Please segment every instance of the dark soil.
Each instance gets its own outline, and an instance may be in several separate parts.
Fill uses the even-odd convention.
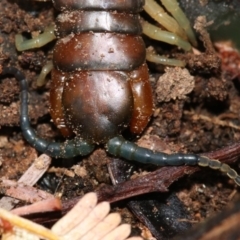
[[[150,69],[151,79],[154,95],[155,109],[154,116],[142,136],[145,140],[150,136],[155,135],[163,142],[166,152],[184,152],[199,153],[212,151],[240,140],[240,101],[238,85],[238,81],[235,77],[240,75],[237,68],[235,74],[228,74],[227,69],[222,67],[218,53],[207,47],[211,44],[206,36],[202,33],[201,38],[204,44],[200,44],[200,49],[203,54],[198,55],[186,54],[175,48],[167,46],[171,55],[178,56],[187,60],[188,75],[179,68],[177,74],[185,82],[179,83],[176,79],[176,69],[167,69],[167,78],[173,85],[171,95],[171,99],[162,99],[167,87],[165,81],[160,83],[163,72],[151,64]],[[0,63],[1,69],[10,64],[23,71],[29,82],[29,115],[33,126],[41,137],[51,140],[62,139],[56,128],[51,122],[48,109],[49,87],[49,82],[39,90],[36,85],[36,78],[47,59],[51,58],[53,42],[40,49],[23,52],[17,52],[14,45],[15,34],[24,32],[26,37],[36,34],[53,21],[56,14],[53,9],[51,3],[24,1],[13,1],[1,0],[0,5],[1,18],[0,23]],[[0,177],[16,180],[23,174],[37,155],[36,151],[23,139],[19,125],[19,86],[15,79],[6,77],[1,79],[0,86]],[[225,176],[215,170],[202,169],[201,171],[176,182],[170,191],[175,192],[186,207],[190,217],[190,222],[195,224],[222,210],[237,194],[237,186]],[[69,160],[53,160],[54,167],[66,168],[75,175],[67,174],[56,168],[51,170],[58,177],[59,184],[52,183],[52,186],[59,186],[52,192],[57,192],[65,199],[69,199],[97,189],[105,184],[111,184],[107,167],[107,163],[111,162],[111,158],[103,149],[99,148],[86,158],[79,157]],[[115,210],[121,213],[125,222],[129,222],[136,226],[140,226],[146,237],[148,232],[128,210],[123,202],[121,204],[115,204]],[[136,172],[141,175],[150,170],[142,165]],[[189,81],[191,91],[181,92],[178,87],[184,88]],[[153,45],[157,44],[148,39],[146,44]],[[232,166],[239,172],[238,165]],[[163,54],[169,54],[165,49]],[[155,138],[151,139],[153,145]],[[42,183],[37,186],[42,188]],[[142,144],[148,144],[143,140]]]

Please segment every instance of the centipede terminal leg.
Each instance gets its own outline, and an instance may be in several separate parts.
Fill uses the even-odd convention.
[[[3,69],[1,75],[12,75],[19,81],[21,93],[20,94],[21,100],[20,115],[20,124],[24,138],[34,147],[39,151],[47,154],[53,157],[69,158],[77,156],[83,156],[88,154],[92,152],[95,146],[88,143],[77,138],[68,141],[67,139],[64,143],[51,142],[47,141],[37,136],[34,130],[30,125],[28,114],[28,86],[27,81],[23,73],[16,68],[12,67],[7,67]]]
[[[146,52],[144,43],[141,37],[141,25],[138,14],[144,8],[149,15],[172,34],[167,33],[147,23],[143,23],[143,29],[147,35],[155,39],[161,39],[168,43],[176,45],[187,51],[191,50],[190,42],[194,45],[193,33],[189,33],[191,24],[184,19],[176,1],[162,2],[172,17],[153,0],[147,0],[144,7],[144,0],[114,1],[109,1],[110,5],[107,9],[101,5],[101,1],[96,1],[92,4],[74,1],[55,0],[53,3],[56,9],[61,12],[56,21],[56,35],[58,39],[53,52],[52,86],[50,95],[51,115],[55,125],[61,130],[66,130],[66,134],[62,131],[63,136],[68,137],[68,132],[73,133],[77,135],[73,140],[62,143],[49,142],[39,138],[31,127],[28,119],[27,94],[27,83],[24,76],[14,68],[9,68],[5,73],[13,74],[20,81],[21,89],[21,127],[26,140],[38,150],[52,156],[66,158],[78,155],[84,155],[90,153],[94,147],[88,143],[99,144],[106,144],[107,151],[111,154],[125,159],[162,166],[197,165],[218,169],[225,173],[239,185],[239,177],[236,172],[227,165],[222,164],[216,160],[209,159],[195,154],[186,154],[178,153],[170,155],[141,148],[134,144],[116,136],[129,126],[133,134],[141,134],[147,125],[153,110],[153,100],[147,67],[145,61]],[[25,41],[20,37],[16,38],[18,50],[35,48],[43,45],[55,38],[53,28],[47,29],[35,39]],[[147,52],[147,60],[155,62],[161,61],[176,66],[184,66],[184,62],[158,57],[155,53]],[[51,65],[45,69],[43,75],[51,70]],[[139,87],[144,94],[137,94]],[[106,18],[110,19],[106,27]],[[80,141],[80,136],[87,141]],[[187,27],[180,27],[183,23]],[[135,51],[131,50],[134,45]],[[124,26],[119,28],[119,24]],[[127,23],[122,24],[123,20]]]
[[[160,152],[155,152],[151,150],[144,148],[140,147],[134,143],[130,142],[126,140],[121,137],[116,137],[110,140],[109,140],[106,146],[108,152],[113,155],[118,157],[122,157],[127,160],[140,162],[146,164],[153,164],[159,166],[169,166],[192,165],[198,165],[202,167],[208,167],[215,170],[219,170],[224,173],[230,178],[234,180],[236,184],[240,186],[240,177],[235,170],[228,165],[217,160],[195,154],[184,154],[182,153],[168,154]]]

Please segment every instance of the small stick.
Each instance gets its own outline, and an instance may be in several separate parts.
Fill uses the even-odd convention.
[[[51,240],[60,240],[61,238],[55,234],[50,230],[40,225],[28,220],[22,218],[13,214],[12,213],[0,208],[0,217],[5,220],[11,223],[11,225],[13,225],[17,227],[22,228],[32,233],[48,239]]]

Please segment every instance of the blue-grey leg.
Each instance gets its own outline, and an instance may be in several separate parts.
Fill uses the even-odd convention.
[[[34,130],[30,125],[28,114],[28,84],[26,79],[23,73],[17,69],[13,67],[8,67],[3,69],[2,75],[8,74],[13,75],[19,82],[21,91],[20,95],[21,99],[20,118],[20,124],[24,138],[35,148],[39,151],[47,154],[50,156],[57,158],[69,158],[77,156],[82,156],[87,155],[94,150],[94,145],[90,145],[90,144],[82,140],[77,137],[71,140],[67,140],[61,143],[47,141],[37,136]]]

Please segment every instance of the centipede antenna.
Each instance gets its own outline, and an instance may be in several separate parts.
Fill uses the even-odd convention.
[[[160,152],[155,152],[151,150],[144,148],[140,147],[133,143],[128,141],[121,137],[116,137],[110,140],[109,140],[106,147],[108,152],[113,155],[119,157],[123,157],[123,158],[131,161],[135,161],[143,163],[153,164],[159,166],[168,166],[191,165],[198,165],[202,167],[208,167],[212,169],[219,170],[224,173],[230,178],[234,180],[236,184],[240,186],[240,177],[235,170],[234,170],[228,165],[221,162],[217,160],[210,159],[204,156],[200,156],[196,154],[184,154],[180,153],[172,154],[168,154]]]
[[[2,74],[3,75],[9,74],[12,75],[19,81],[21,93],[20,94],[21,99],[20,118],[20,124],[24,138],[35,148],[39,151],[47,154],[52,157],[59,158],[69,158],[77,156],[82,156],[87,155],[93,151],[95,145],[91,145],[87,142],[83,141],[76,137],[72,140],[68,140],[64,142],[60,143],[47,141],[37,136],[34,130],[30,125],[28,114],[28,86],[27,81],[23,73],[16,68],[12,67],[7,67],[3,69]]]

